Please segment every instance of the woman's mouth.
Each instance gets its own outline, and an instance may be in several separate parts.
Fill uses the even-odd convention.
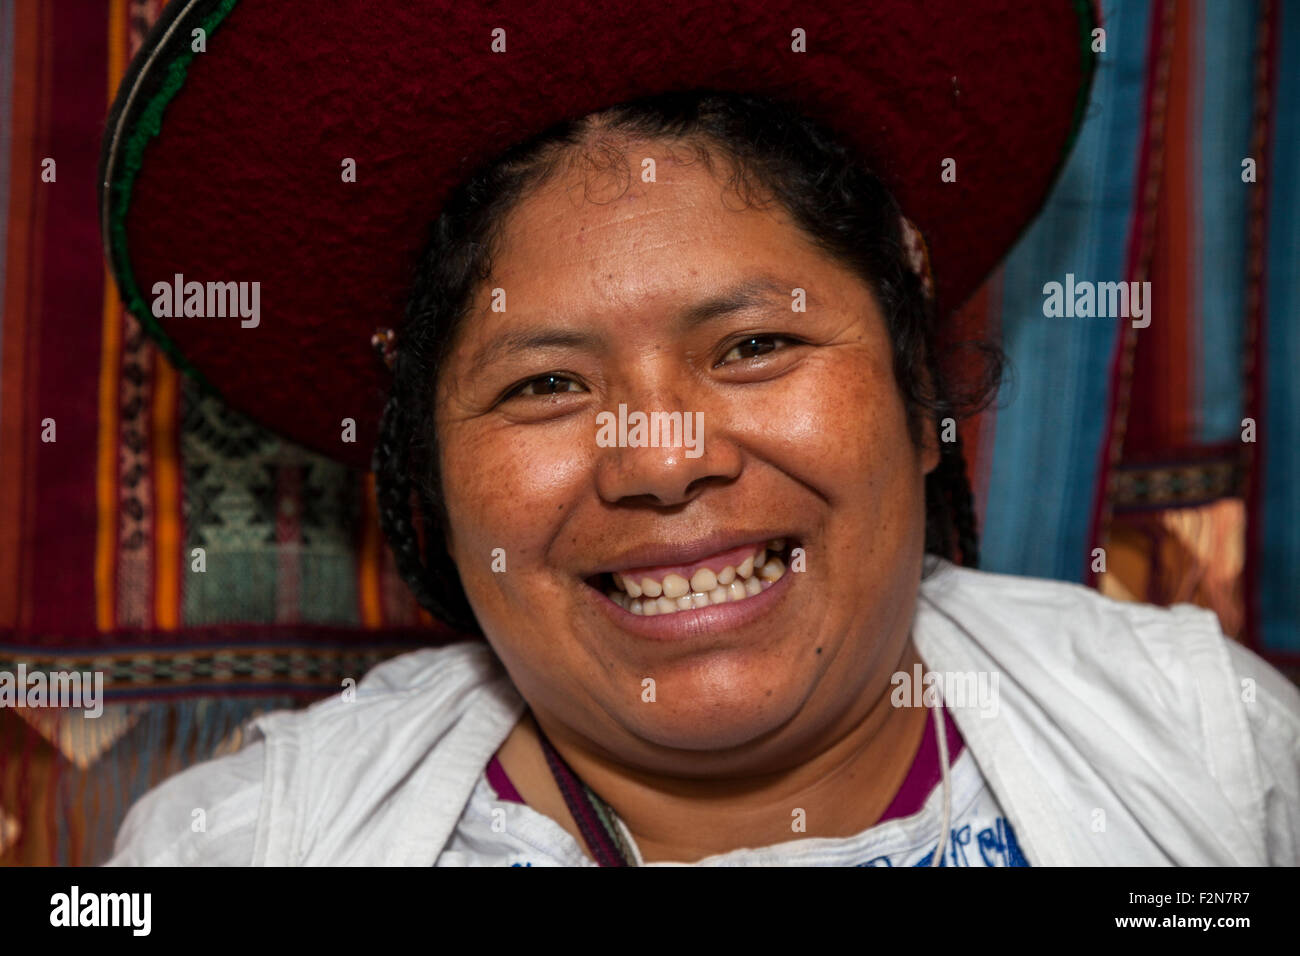
[[[788,555],[786,539],[774,539],[760,544],[734,548],[692,564],[666,568],[636,568],[600,575],[595,585],[614,603],[632,615],[643,616],[667,615],[730,603],[740,603],[755,597],[774,585],[786,572]]]

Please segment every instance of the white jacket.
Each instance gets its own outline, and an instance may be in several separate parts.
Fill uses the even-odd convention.
[[[1300,692],[1278,672],[1222,634],[1214,614],[1183,604],[1170,609],[1110,600],[1078,585],[972,571],[944,563],[923,583],[912,636],[928,671],[997,674],[997,715],[947,702],[977,764],[1015,828],[1031,865],[1293,865],[1300,862]],[[469,642],[401,655],[374,668],[357,687],[353,702],[336,695],[301,711],[275,712],[254,720],[249,743],[236,754],[194,766],[166,781],[135,803],[121,828],[112,864],[433,865],[447,843],[484,768],[523,712],[524,703],[486,644]],[[204,809],[206,831],[192,832],[193,810]]]

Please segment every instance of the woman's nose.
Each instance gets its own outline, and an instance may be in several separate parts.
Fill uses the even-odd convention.
[[[661,507],[683,504],[695,497],[709,485],[728,482],[740,475],[741,453],[719,421],[712,422],[706,409],[684,405],[636,406],[622,403],[597,415],[596,485],[601,498],[612,503],[628,503],[636,499]]]

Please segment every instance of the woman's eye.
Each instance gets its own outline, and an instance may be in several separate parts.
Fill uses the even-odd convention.
[[[775,335],[759,335],[748,337],[737,343],[724,355],[719,364],[756,358],[772,352],[778,348],[778,343],[784,343],[788,344],[791,340]]]
[[[580,391],[581,387],[572,379],[561,375],[547,374],[530,380],[523,383],[512,391],[508,397],[521,396],[542,396],[553,395],[573,391]]]

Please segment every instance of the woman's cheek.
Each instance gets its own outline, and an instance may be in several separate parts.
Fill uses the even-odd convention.
[[[467,589],[508,593],[545,571],[546,549],[575,505],[590,467],[592,440],[577,415],[573,420],[543,424],[504,424],[453,435],[442,445],[445,464],[459,463],[444,472],[448,513],[455,516],[451,531],[453,553]]]
[[[895,395],[892,374],[858,350],[845,350],[810,361],[779,381],[780,388],[749,409],[750,433],[761,453],[781,469],[834,500],[859,495],[864,480],[899,460],[890,451],[906,432],[901,407]],[[755,420],[752,409],[760,407],[764,413]]]

